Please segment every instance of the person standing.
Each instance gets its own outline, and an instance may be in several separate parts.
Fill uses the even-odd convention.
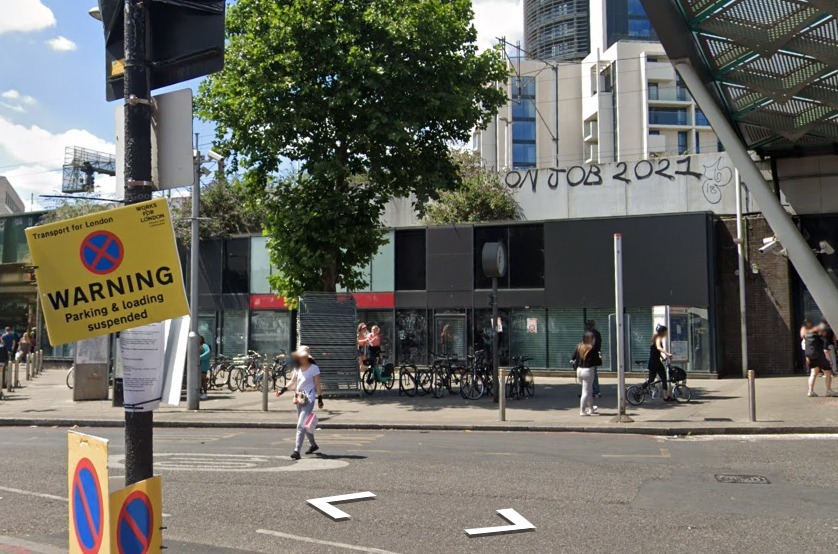
[[[603,360],[601,351],[602,349],[602,337],[600,332],[596,328],[596,322],[593,320],[588,320],[585,325],[585,330],[593,334],[594,339],[593,346],[593,351],[595,355],[595,365],[593,368],[594,377],[593,382],[593,394],[595,398],[601,398],[601,391],[598,376],[598,367],[602,365]]]
[[[836,396],[832,390],[832,368],[826,356],[825,349],[825,342],[824,338],[825,330],[823,326],[813,327],[806,332],[804,339],[804,343],[807,365],[810,369],[810,375],[808,379],[808,397],[815,397],[819,396],[814,390],[818,375],[822,372],[825,378],[826,396]]]
[[[838,358],[836,355],[836,335],[826,320],[822,320],[821,324],[823,339],[824,337],[826,355],[830,363],[833,375],[835,375],[837,369],[836,362],[838,362]]]
[[[580,416],[590,416],[597,413],[597,407],[593,403],[593,392],[592,387],[595,371],[596,355],[594,352],[594,343],[595,337],[592,332],[586,331],[583,336],[581,341],[577,346],[572,358],[573,365],[576,367],[577,375],[577,381],[581,382],[582,388],[580,403]]]
[[[0,338],[1,339],[10,359],[12,357],[16,349],[17,343],[17,335],[12,331],[11,327],[5,327],[5,332]]]
[[[380,363],[381,343],[381,331],[379,326],[373,325],[368,338],[369,350],[369,357],[376,365]]]
[[[305,425],[306,421],[313,412],[315,395],[317,399],[319,409],[323,409],[322,391],[319,368],[312,357],[308,346],[301,345],[292,355],[292,359],[297,363],[290,383],[277,391],[276,396],[280,396],[290,388],[295,390],[295,403],[297,410],[297,422],[295,448],[290,457],[295,460],[299,460],[304,438],[308,438],[310,446],[306,454],[312,454],[319,450],[314,437],[314,428],[306,430]]]
[[[28,333],[24,332],[21,337],[18,346],[18,350],[17,359],[22,363],[26,363],[29,355],[32,349],[32,344],[30,341]]]
[[[360,322],[357,328],[357,339],[358,357],[359,371],[363,374],[365,369],[366,353],[368,342],[367,324]]]
[[[660,324],[656,326],[655,331],[650,348],[648,367],[649,371],[648,382],[650,386],[655,382],[656,377],[662,381],[663,401],[668,402],[672,400],[669,394],[669,389],[666,371],[663,361],[666,358],[672,358],[672,354],[667,351],[666,346],[666,339],[668,335],[668,328]]]
[[[208,344],[206,344],[204,337],[200,335],[200,345],[199,362],[201,374],[201,391],[200,400],[208,400],[208,387],[210,367],[211,350]]]

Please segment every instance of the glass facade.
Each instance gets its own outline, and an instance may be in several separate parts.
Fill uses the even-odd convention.
[[[682,155],[687,154],[689,150],[688,143],[688,133],[685,131],[679,131],[677,136],[678,138],[678,154]]]
[[[417,364],[418,365],[427,363],[428,335],[427,312],[421,308],[413,310],[395,310],[395,334],[396,360],[401,363]]]
[[[615,43],[622,40],[655,41],[659,40],[648,18],[640,0],[608,0],[606,4],[607,47],[611,47]]]
[[[221,353],[227,356],[235,356],[246,355],[248,348],[247,342],[248,336],[248,311],[244,310],[226,310],[221,313]]]
[[[654,107],[649,107],[649,125],[690,125],[690,119],[686,108],[676,108]]]
[[[482,248],[486,242],[501,242],[506,246],[509,263],[507,274],[498,280],[499,289],[544,289],[544,238],[542,225],[517,225],[513,226],[500,226],[474,227],[474,277],[475,289],[491,289],[493,280],[485,276],[482,269]]]
[[[259,294],[267,294],[271,292],[270,286],[268,280],[269,276],[275,271],[270,262],[267,247],[267,237],[251,237],[250,256],[250,293]]]
[[[395,318],[393,310],[358,310],[358,323],[363,322],[367,324],[367,328],[370,329],[376,324],[381,330],[381,353],[394,363],[396,354],[394,350],[395,340]]]
[[[511,93],[513,122],[512,127],[512,167],[518,169],[535,168],[537,160],[536,143],[536,109],[535,100],[536,94],[534,77],[512,78],[512,89]]]
[[[696,126],[705,126],[710,127],[709,121],[707,119],[705,115],[699,108],[696,108],[695,119]]]

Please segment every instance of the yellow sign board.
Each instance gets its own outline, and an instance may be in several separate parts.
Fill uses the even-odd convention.
[[[32,257],[50,343],[54,345],[67,343],[179,317],[189,313],[169,208],[166,199],[158,199],[124,207],[26,229],[27,240]]]
[[[109,554],[111,541],[107,457],[108,459],[108,440],[80,433],[68,431],[69,554]]]
[[[110,494],[110,523],[112,532],[111,543],[114,547],[114,552],[127,553],[150,553],[161,552],[162,544],[162,479],[158,475]]]

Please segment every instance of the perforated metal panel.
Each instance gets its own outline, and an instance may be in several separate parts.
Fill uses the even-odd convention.
[[[838,134],[838,22],[838,0],[644,0],[648,11],[656,4],[674,3],[692,33],[697,47],[720,93],[732,120],[740,125],[740,131],[748,147],[767,153],[793,150],[834,148]]]
[[[309,347],[321,371],[321,381],[324,391],[331,394],[349,393],[358,394],[359,369],[357,359],[356,332],[356,303],[351,294],[320,293],[313,292],[304,294],[300,299],[298,314],[298,343]]]

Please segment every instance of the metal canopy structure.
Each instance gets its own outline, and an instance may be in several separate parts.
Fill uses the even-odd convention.
[[[62,192],[69,194],[83,192],[90,192],[94,190],[94,174],[98,173],[112,176],[116,175],[116,161],[114,155],[91,150],[79,147],[66,147],[64,163],[62,169]]]
[[[737,131],[746,147],[763,155],[804,155],[813,153],[838,152],[838,0],[641,0],[671,60],[688,59]]]

